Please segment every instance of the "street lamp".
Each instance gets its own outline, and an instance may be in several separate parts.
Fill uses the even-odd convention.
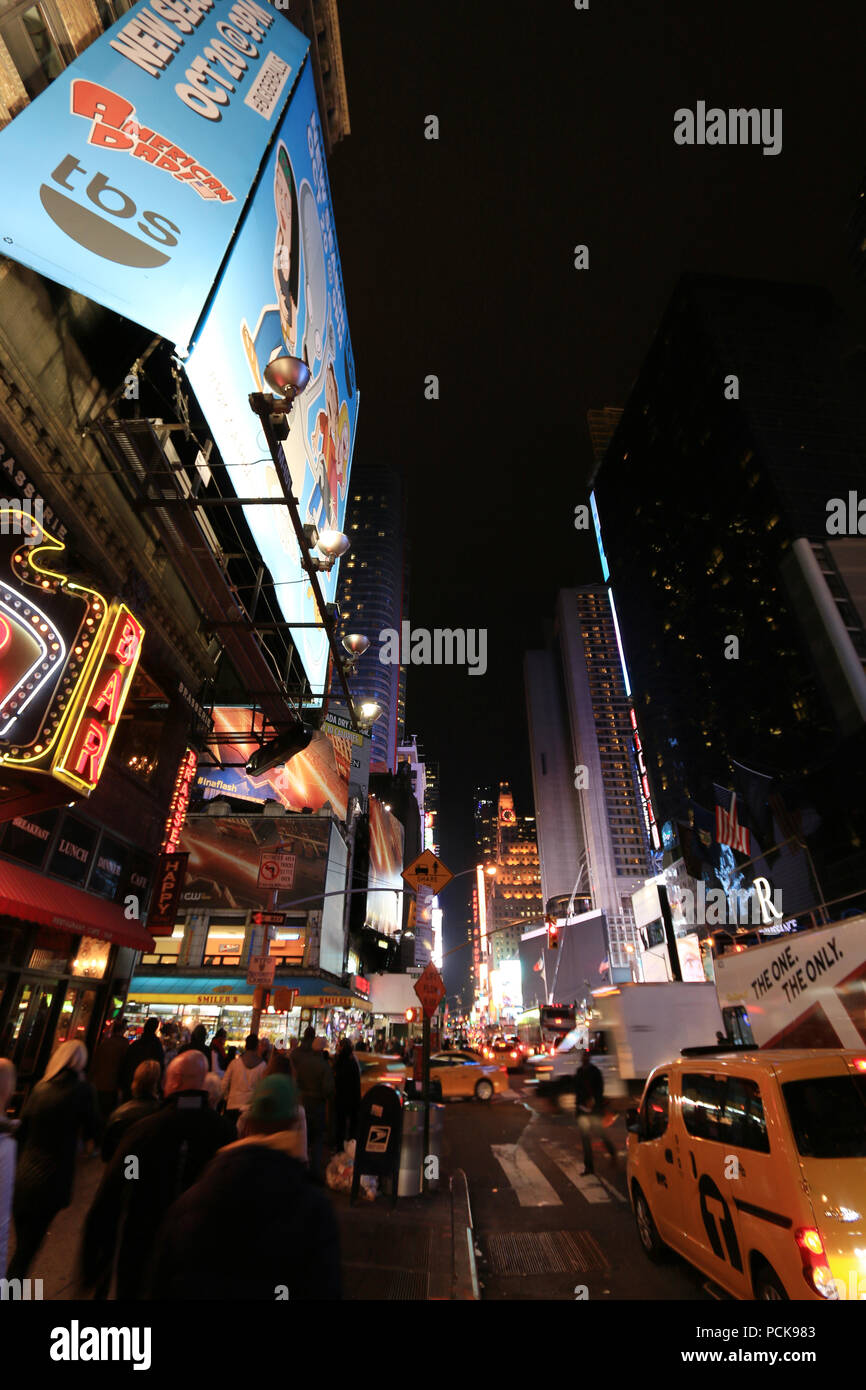
[[[381,718],[384,712],[382,708],[376,700],[363,700],[357,710],[358,719],[364,726],[368,727]]]
[[[329,528],[321,531],[312,523],[306,523],[303,528],[309,549],[316,547],[324,558],[322,559],[309,553],[305,558],[306,566],[322,572],[330,572],[335,562],[349,549],[351,542],[345,534],[333,528]]]
[[[349,634],[342,637],[342,645],[348,654],[342,663],[346,675],[355,675],[357,668],[358,662],[370,647],[370,639],[362,634]]]
[[[255,392],[248,396],[250,407],[260,420],[274,468],[280,483],[299,550],[301,565],[307,573],[315,602],[339,678],[353,727],[358,728],[357,716],[338,647],[334,628],[338,617],[336,605],[326,603],[317,576],[317,569],[331,567],[335,558],[347,548],[340,533],[326,533],[326,549],[323,553],[331,555],[330,564],[324,565],[310,554],[310,541],[299,514],[298,503],[293,493],[291,475],[280,445],[288,436],[288,417],[295,399],[307,386],[310,380],[310,369],[303,360],[286,355],[275,358],[264,367],[264,379],[275,394]]]

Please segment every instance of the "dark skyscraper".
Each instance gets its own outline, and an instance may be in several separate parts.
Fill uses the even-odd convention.
[[[594,493],[609,573],[659,822],[688,818],[690,802],[713,806],[713,783],[735,783],[735,762],[771,777],[793,807],[817,809],[821,824],[810,840],[827,900],[861,885],[866,864],[862,782],[866,769],[866,645],[862,578],[866,541],[855,533],[836,535],[828,525],[829,501],[866,493],[866,411],[855,361],[846,355],[846,329],[827,293],[807,287],[689,276],[680,282],[596,477]]]
[[[389,628],[399,634],[406,611],[404,548],[404,487],[399,474],[386,466],[357,464],[353,467],[346,525],[352,547],[341,562],[338,597],[342,634],[359,633],[367,636],[372,646],[359,662],[357,675],[349,679],[354,703],[364,699],[377,701],[383,709],[383,716],[373,725],[371,762],[396,770],[396,748],[402,741],[405,694],[405,668],[380,662],[380,633]]]

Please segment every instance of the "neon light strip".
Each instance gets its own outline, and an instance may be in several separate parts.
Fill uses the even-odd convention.
[[[590,495],[590,506],[593,519],[595,533],[599,554],[603,577],[605,583],[609,580],[610,572],[603,545],[599,516],[594,491]]]
[[[631,689],[629,676],[624,653],[618,620],[612,589],[608,587],[608,594],[622,669],[626,693],[629,698],[631,698]]]

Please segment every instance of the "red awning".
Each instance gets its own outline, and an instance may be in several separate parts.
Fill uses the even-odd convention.
[[[0,861],[0,916],[10,916],[72,932],[77,932],[143,951],[152,951],[155,945],[154,940],[137,921],[126,918],[122,907],[76,888],[45,877],[25,867],[6,861]]]

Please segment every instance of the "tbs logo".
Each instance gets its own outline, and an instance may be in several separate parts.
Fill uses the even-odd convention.
[[[150,240],[144,240],[122,224],[136,218],[138,211],[135,201],[120,189],[111,185],[106,174],[95,172],[91,175],[71,153],[63,159],[50,176],[58,188],[46,183],[41,184],[40,195],[43,208],[61,230],[86,249],[111,262],[138,268],[151,269],[165,265],[171,257],[158,247],[175,247],[181,234],[179,227],[163,215],[145,209],[133,226]],[[81,198],[82,191],[96,211],[67,194],[73,193]]]

